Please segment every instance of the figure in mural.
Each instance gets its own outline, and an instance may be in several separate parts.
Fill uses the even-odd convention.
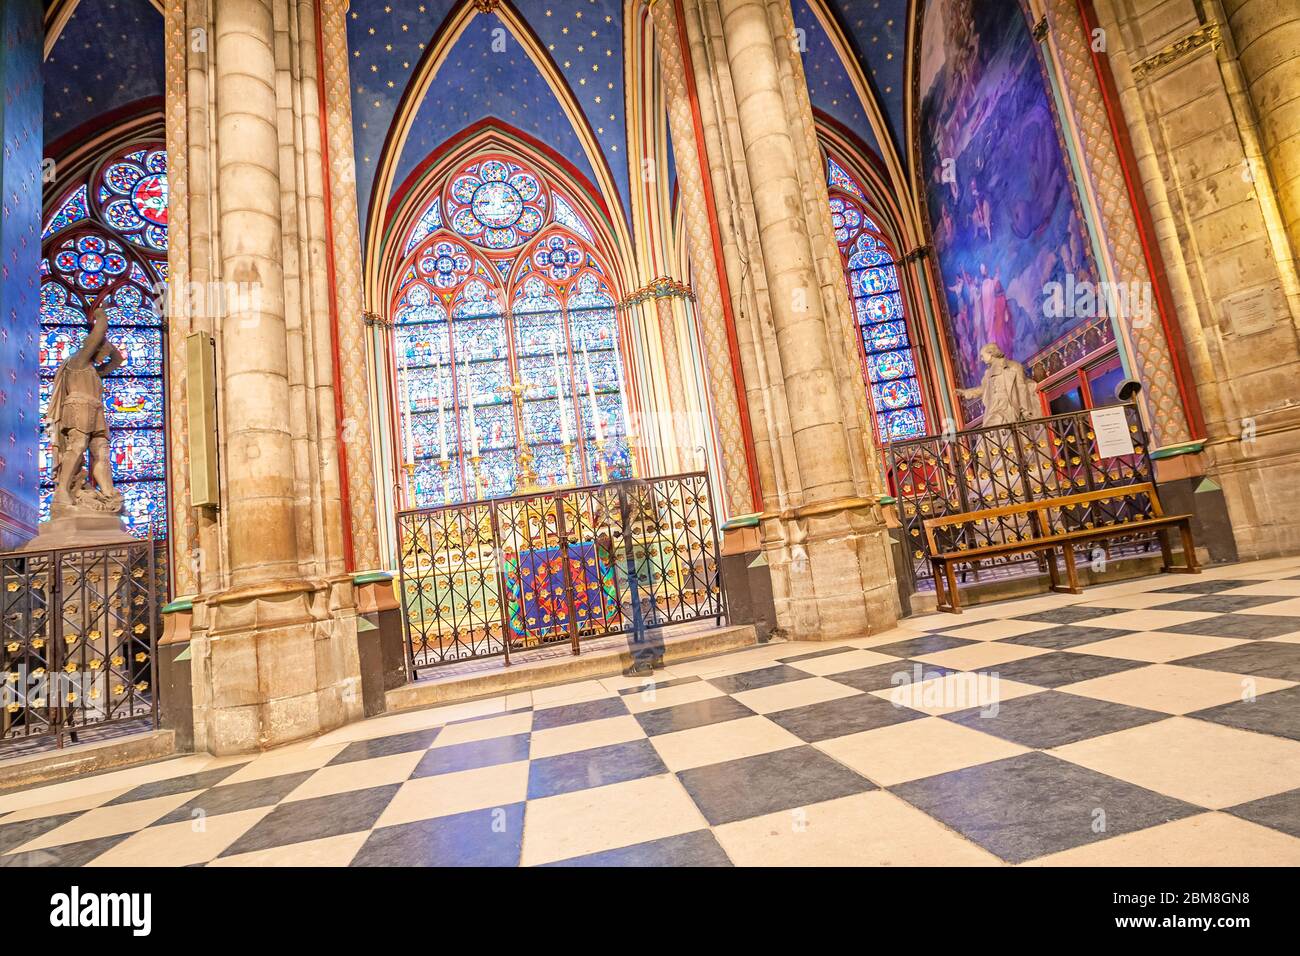
[[[984,409],[981,425],[1004,425],[1042,416],[1041,408],[1035,397],[1036,389],[1031,385],[1021,364],[1007,358],[998,344],[988,343],[980,351],[980,357],[987,367],[980,386],[958,390],[960,397],[967,399],[981,399]]]
[[[958,385],[972,387],[980,381],[979,345],[996,343],[1006,357],[1028,364],[1088,317],[1045,314],[1045,289],[1056,283],[1095,281],[1095,272],[1042,69],[1028,21],[1019,3],[978,3],[971,0],[930,0],[925,6],[919,73],[921,135],[926,201],[937,260],[947,295]]]
[[[60,366],[54,378],[46,418],[51,437],[51,456],[55,470],[55,487],[52,503],[53,510],[81,509],[114,515],[122,514],[123,498],[114,488],[111,465],[109,435],[104,408],[104,378],[124,364],[124,355],[107,337],[108,315],[102,307],[94,312],[90,332],[80,348]],[[89,470],[85,467],[89,452]]]

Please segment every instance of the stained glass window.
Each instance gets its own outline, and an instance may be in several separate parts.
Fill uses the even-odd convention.
[[[865,376],[874,416],[874,429],[879,443],[924,435],[928,430],[914,349],[910,339],[893,252],[864,206],[865,191],[840,162],[828,157],[828,184],[833,228],[845,265],[847,282],[859,330]]]
[[[166,282],[167,216],[167,163],[162,144],[141,144],[110,155],[77,184],[66,187],[44,223],[41,271],[41,402],[43,414],[56,369],[84,341],[93,309],[102,304],[109,315],[109,339],[122,351],[126,362],[105,381],[105,412],[111,435],[111,455],[115,487],[124,496],[126,526],[135,535],[163,537],[167,532],[164,378],[165,326],[154,305],[159,282]],[[39,466],[42,486],[42,517],[48,517],[53,481],[48,435],[43,434]]]
[[[447,176],[405,234],[393,303],[395,366],[401,459],[410,472],[415,505],[422,507],[515,493],[519,484],[521,435],[533,455],[532,466],[543,485],[598,482],[601,460],[615,479],[631,472],[614,292],[605,265],[593,247],[591,228],[543,175],[515,158],[487,157],[460,167]]]

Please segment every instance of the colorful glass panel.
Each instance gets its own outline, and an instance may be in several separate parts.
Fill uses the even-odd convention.
[[[609,272],[591,246],[592,231],[567,202],[528,164],[492,157],[459,167],[439,188],[439,195],[410,227],[393,302],[402,453],[413,464],[411,486],[417,507],[516,493],[520,429],[522,425],[540,482],[559,483],[596,481],[602,454],[614,475],[630,474],[614,294],[605,276]],[[480,488],[475,488],[474,447]]]
[[[163,537],[167,532],[166,483],[167,462],[164,377],[165,325],[153,302],[167,276],[166,260],[168,211],[166,151],[157,143],[109,156],[87,179],[72,189],[43,229],[40,360],[42,420],[55,370],[82,344],[88,332],[90,311],[102,304],[109,317],[108,339],[121,351],[126,361],[105,380],[105,416],[111,432],[110,454],[115,486],[124,497],[124,524],[134,535]],[[53,482],[48,435],[43,433],[39,465],[42,490],[42,516],[48,516]]]
[[[876,435],[883,442],[926,434],[927,427],[914,350],[910,339],[894,255],[864,205],[866,192],[842,164],[828,157],[827,172],[832,224],[846,269],[846,279],[861,335],[864,369],[874,414]]]

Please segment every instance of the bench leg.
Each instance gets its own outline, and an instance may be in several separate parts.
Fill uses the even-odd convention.
[[[1175,570],[1173,563],[1173,559],[1172,550],[1169,538],[1169,533],[1167,528],[1161,528],[1157,532],[1162,554],[1162,563],[1161,572],[1167,573]]]
[[[1056,548],[1049,548],[1045,552],[1041,552],[1042,557],[1045,561],[1050,582],[1049,589],[1054,592],[1062,590],[1059,569],[1057,563]]]
[[[1063,560],[1064,560],[1069,588],[1067,593],[1078,594],[1083,593],[1078,580],[1073,544],[1064,542],[1061,547]]]
[[[961,614],[959,591],[952,562],[948,562],[946,566],[947,579],[949,595],[949,605],[948,610],[952,613]]]
[[[944,570],[941,562],[937,560],[931,559],[931,564],[932,578],[935,586],[936,602],[936,610],[943,611],[947,609],[945,597],[944,574]]]
[[[1190,527],[1190,521],[1184,520],[1179,526],[1187,573],[1202,573],[1196,554],[1194,541]]]

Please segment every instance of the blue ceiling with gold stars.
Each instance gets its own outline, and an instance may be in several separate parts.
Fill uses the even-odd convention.
[[[496,13],[477,14],[453,47],[417,109],[393,183],[395,187],[435,149],[464,129],[491,118],[518,128],[546,143],[590,179],[595,179],[590,162],[571,123],[547,81]],[[622,14],[619,0],[516,0],[513,6],[551,57],[586,119],[609,167],[625,210],[629,201],[622,54]],[[354,3],[348,22],[352,72],[354,138],[357,156],[357,189],[364,223],[382,150],[402,95],[440,25],[457,5],[451,0],[391,0],[386,4]]]
[[[890,124],[896,145],[901,147],[905,140],[906,43],[910,0],[824,0],[844,32],[849,38]]]
[[[793,0],[792,6],[796,27],[803,31],[804,47],[803,62],[811,100],[815,109],[826,114],[847,128],[879,155],[880,148],[857,93],[841,58],[837,54],[819,20],[804,0]]]
[[[165,95],[164,27],[162,15],[146,0],[80,0],[44,64],[44,142],[50,143],[87,122],[144,99]]]

